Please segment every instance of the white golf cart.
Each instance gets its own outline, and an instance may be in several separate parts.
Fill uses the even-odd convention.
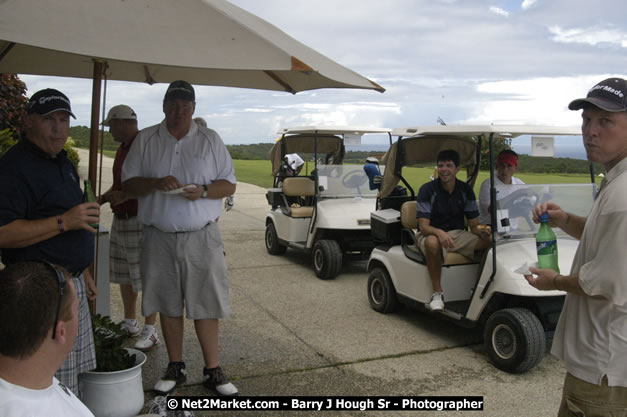
[[[381,191],[383,197],[401,180],[411,191],[411,200],[403,204],[400,212],[393,210],[380,210],[372,213],[372,233],[378,244],[371,254],[368,264],[369,275],[367,293],[372,309],[382,313],[393,312],[401,302],[443,317],[465,327],[483,326],[484,348],[497,368],[510,372],[523,372],[535,366],[543,357],[546,347],[546,333],[554,331],[563,303],[564,293],[559,291],[539,291],[529,285],[521,273],[526,265],[533,265],[537,260],[535,236],[538,226],[531,220],[531,209],[540,202],[552,200],[569,212],[587,216],[597,189],[591,172],[592,184],[558,184],[518,185],[508,197],[491,206],[492,229],[494,242],[480,262],[471,260],[459,254],[449,252],[442,269],[442,281],[445,305],[444,310],[432,313],[428,306],[433,290],[424,257],[415,244],[415,233],[417,227],[415,193],[403,177],[403,167],[425,163],[434,164],[438,151],[446,149],[458,150],[468,175],[467,183],[474,185],[478,171],[480,142],[488,139],[491,152],[494,138],[498,137],[511,139],[524,135],[553,136],[557,135],[580,136],[580,128],[563,128],[532,126],[440,126],[397,129],[392,134],[399,137],[382,160],[387,166]],[[568,273],[578,242],[555,229],[558,234],[559,265],[561,272]],[[490,151],[491,202],[495,200],[494,177],[494,160]]]
[[[384,134],[389,137],[391,129],[332,128],[328,127],[302,127],[283,129],[281,137],[270,151],[276,187],[268,190],[267,195],[268,202],[272,207],[266,218],[265,246],[271,255],[283,255],[288,248],[312,254],[312,261],[315,273],[321,279],[333,279],[340,273],[344,254],[358,255],[365,259],[374,247],[370,230],[370,213],[376,209],[377,190],[370,190],[368,178],[363,169],[363,162],[356,165],[342,165],[345,152],[344,141],[359,142],[363,134]],[[306,171],[299,176],[283,175],[281,168],[285,156],[292,153],[313,155],[314,167],[310,174]]]

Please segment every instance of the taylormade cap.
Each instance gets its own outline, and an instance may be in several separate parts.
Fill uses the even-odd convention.
[[[101,124],[104,126],[109,126],[110,121],[116,119],[137,120],[137,115],[131,107],[121,104],[123,105],[118,105],[111,108],[108,113],[107,117]]]
[[[42,117],[57,111],[64,111],[70,114],[76,120],[76,116],[72,113],[71,108],[70,101],[66,95],[55,89],[45,89],[37,92],[31,96],[27,105],[27,114],[40,114]]]
[[[366,162],[374,163],[378,164],[379,162],[377,158],[375,157],[370,156],[366,158]]]
[[[600,82],[590,89],[586,97],[574,100],[568,106],[570,110],[577,110],[582,109],[587,102],[606,111],[615,112],[627,111],[627,80],[620,78],[610,78]]]
[[[171,83],[168,88],[165,94],[164,98],[164,102],[167,101],[178,99],[190,101],[195,101],[195,93],[194,89],[191,84],[182,80],[178,80]]]

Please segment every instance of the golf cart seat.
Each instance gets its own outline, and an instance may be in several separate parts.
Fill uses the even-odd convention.
[[[416,243],[415,234],[418,227],[418,222],[416,216],[416,201],[409,201],[404,203],[401,208],[401,223],[402,227],[401,244],[404,252],[407,257],[420,263],[426,264],[426,260],[424,255]],[[453,265],[470,264],[476,262],[456,252],[449,252],[442,266]]]
[[[282,186],[282,191],[283,199],[282,210],[287,215],[296,218],[304,218],[312,216],[314,207],[309,205],[303,206],[304,204],[313,204],[313,198],[315,195],[315,184],[313,180],[307,177],[289,177],[284,179]],[[288,202],[288,197],[297,197],[300,203],[296,204]]]

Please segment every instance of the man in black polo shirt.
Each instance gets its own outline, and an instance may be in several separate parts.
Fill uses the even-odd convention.
[[[95,355],[91,323],[87,300],[96,298],[96,286],[87,268],[92,263],[94,255],[94,235],[97,231],[88,224],[99,222],[99,205],[95,203],[84,203],[77,173],[63,149],[69,133],[69,116],[75,117],[71,111],[69,99],[58,90],[46,89],[34,94],[28,102],[25,136],[0,159],[0,247],[2,251],[2,263],[9,264],[26,260],[45,260],[64,267],[72,274],[79,301],[79,332],[72,351],[56,375],[59,380],[74,392],[78,394],[78,374],[95,368]],[[0,319],[20,319],[4,317]]]
[[[459,170],[460,158],[459,154],[453,150],[442,150],[437,157],[437,168],[438,178],[421,186],[417,198],[417,216],[419,228],[417,235],[417,244],[424,254],[434,291],[429,307],[434,311],[442,310],[444,306],[441,282],[441,267],[448,251],[457,252],[471,259],[475,258],[475,251],[486,249],[491,244],[491,234],[488,229],[480,228],[478,207],[473,189],[467,184],[457,179],[456,175]],[[464,221],[466,217],[471,232],[466,231]]]

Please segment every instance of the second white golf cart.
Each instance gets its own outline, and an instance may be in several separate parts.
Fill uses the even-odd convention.
[[[537,261],[535,235],[538,226],[531,220],[531,209],[539,202],[552,200],[569,212],[584,216],[589,212],[596,189],[591,171],[592,184],[552,184],[518,185],[507,199],[500,200],[491,207],[493,231],[493,243],[481,262],[473,261],[455,253],[449,253],[442,269],[442,282],[445,306],[441,312],[431,312],[465,327],[483,327],[485,349],[495,366],[509,372],[523,372],[535,366],[543,357],[546,347],[546,332],[554,331],[563,303],[564,293],[557,291],[540,291],[528,285],[520,271]],[[371,254],[368,265],[369,275],[367,293],[372,309],[382,313],[393,312],[401,302],[429,312],[428,306],[433,290],[424,257],[415,244],[415,234],[417,227],[415,193],[403,176],[403,168],[417,164],[434,163],[439,150],[452,149],[458,151],[468,176],[467,182],[472,186],[477,178],[481,141],[489,141],[491,151],[495,137],[511,139],[524,135],[556,136],[561,135],[580,137],[580,129],[533,126],[437,126],[395,130],[392,134],[400,138],[391,147],[382,162],[387,164],[381,194],[384,198],[399,181],[403,181],[412,193],[399,212],[395,210],[383,210],[372,213],[372,232],[378,244]],[[558,232],[559,268],[568,273],[578,242]],[[495,197],[493,152],[490,152],[491,196]]]
[[[357,255],[366,258],[374,247],[370,230],[370,213],[376,209],[377,190],[370,190],[368,179],[361,164],[342,165],[345,154],[345,142],[359,142],[364,134],[377,134],[389,137],[390,129],[373,129],[322,127],[301,127],[284,129],[281,137],[271,150],[272,167],[275,178],[275,187],[268,190],[267,195],[268,203],[272,206],[266,218],[265,244],[268,252],[274,255],[284,254],[288,248],[312,254],[312,261],[315,274],[321,279],[334,279],[341,271],[344,255]],[[280,170],[285,156],[294,153],[313,156],[314,169],[309,173],[305,170],[300,176],[284,176]]]

